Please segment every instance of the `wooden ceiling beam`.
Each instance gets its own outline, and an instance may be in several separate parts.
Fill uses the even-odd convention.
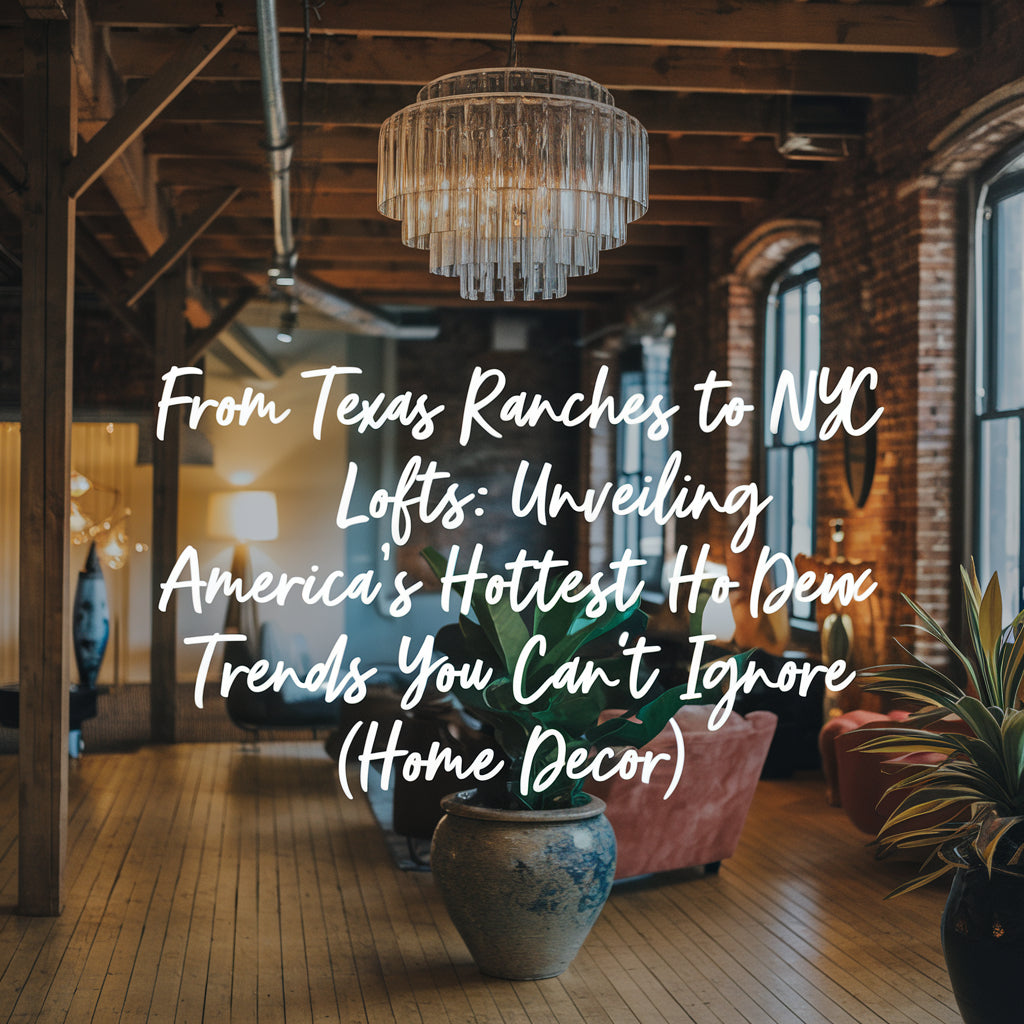
[[[77,0],[73,25],[73,50],[79,89],[79,134],[86,145],[115,114],[125,97],[124,85],[116,74],[102,44],[101,34],[94,28],[82,0]],[[105,168],[101,185],[92,189],[90,195],[111,196],[131,227],[144,251],[151,254],[163,241],[163,221],[162,210],[156,188],[152,162],[147,159],[138,140],[128,146]]]
[[[883,4],[801,4],[783,0],[724,4],[717,0],[651,0],[641,5],[620,4],[612,0],[595,0],[583,10],[573,5],[525,5],[518,21],[517,38],[521,52],[529,54],[529,43],[548,41],[580,43],[609,42],[684,46],[917,53],[943,57],[975,43],[979,36],[980,12],[973,7],[925,7]],[[441,8],[415,0],[350,0],[346,3],[319,7],[316,32],[507,40],[509,29],[507,9],[501,5],[481,5],[475,0],[450,0]],[[255,6],[248,0],[150,0],[96,0],[93,13],[97,23],[114,27],[183,27],[195,25],[230,25],[255,30]],[[283,4],[277,15],[282,31],[303,31],[302,7]]]
[[[68,169],[66,187],[70,196],[77,198],[144,130],[181,92],[204,66],[227,42],[234,34],[234,28],[198,30],[141,86],[131,95],[112,117],[80,150]]]
[[[146,131],[144,139],[147,153],[159,159],[204,160],[251,160],[265,163],[264,132],[262,124],[205,123],[186,126],[160,119]],[[303,133],[295,133],[295,162],[311,161],[376,164],[379,128],[374,126],[341,126],[335,127],[308,125]]]
[[[69,4],[64,0],[19,0],[27,18],[45,20],[69,20]]]
[[[329,268],[317,273],[318,279],[328,287],[345,292],[355,292],[367,290],[400,292],[409,291],[431,292],[435,290],[441,293],[454,291],[457,296],[459,288],[457,279],[445,278],[429,273],[425,255],[422,270],[409,270],[400,272],[380,271],[374,268],[350,269]],[[596,274],[583,278],[574,278],[570,285],[575,292],[635,290],[639,282],[629,275],[623,276],[602,269]],[[212,276],[210,271],[204,271],[205,276]]]
[[[616,99],[619,106],[638,117],[649,132],[751,137],[777,135],[787,110],[797,119],[810,115],[831,123],[844,134],[855,137],[862,129],[864,101],[847,97],[780,97],[738,94],[688,95],[640,90],[620,92]],[[305,124],[314,125],[378,127],[388,116],[415,100],[415,87],[398,85],[334,84],[312,83],[306,93]],[[262,125],[263,113],[260,86],[256,83],[227,84],[214,82],[194,82],[190,89],[167,107],[162,116],[166,123]],[[298,110],[299,90],[293,83],[284,87],[285,109]]]
[[[326,236],[343,244],[346,240],[353,246],[358,246],[365,240],[394,240],[400,244],[400,226],[396,222],[376,214],[371,218],[345,218],[303,222],[303,236],[310,239],[319,236]],[[205,235],[203,239],[240,237],[255,240],[272,237],[272,222],[269,209],[263,204],[260,213],[239,215],[238,204],[241,200],[236,200],[232,206],[232,215],[219,218]],[[688,230],[685,226],[666,226],[649,223],[644,218],[628,226],[628,244],[651,246],[674,246],[696,244],[696,232]],[[120,219],[110,214],[90,216],[88,220],[92,233],[114,251],[118,246]],[[254,251],[250,245],[249,255]]]
[[[236,321],[245,308],[258,294],[256,287],[244,287],[226,305],[216,312],[208,325],[199,331],[194,332],[186,347],[185,355],[186,365],[194,366],[206,351],[218,338],[225,331]]]
[[[405,263],[413,267],[423,266],[424,252],[407,247],[397,238],[337,239],[320,237],[306,240],[303,244],[301,254],[301,266],[306,270],[330,261],[340,266],[356,266],[370,264],[385,264],[398,268]],[[201,238],[193,247],[190,253],[199,264],[252,259],[254,244],[261,244],[264,249],[272,243],[272,234],[238,238]],[[680,244],[669,247],[629,244],[601,253],[601,265],[636,266],[672,261],[684,247]]]
[[[656,168],[649,172],[649,193],[651,197],[686,198],[707,200],[728,199],[767,199],[775,189],[775,179],[768,174],[740,171],[679,170]],[[208,189],[213,186],[236,184],[249,193],[266,191],[269,200],[269,180],[265,169],[250,164],[173,161],[167,168],[161,168],[161,181],[166,188],[173,190]],[[301,213],[303,197],[312,194],[355,194],[376,196],[377,182],[376,168],[368,164],[292,165],[292,203]]]
[[[741,214],[743,203],[735,200],[696,201],[656,199],[651,202],[644,220],[647,224],[717,225],[734,223]],[[309,218],[330,220],[369,219],[380,216],[377,212],[375,195],[364,193],[320,193],[296,196],[292,212],[297,219]],[[269,196],[246,192],[233,201],[232,210],[237,217],[266,217],[269,212]],[[189,190],[178,194],[176,205],[184,213],[195,209],[198,200]],[[301,258],[301,236],[298,250]]]
[[[153,324],[149,318],[125,304],[123,297],[127,282],[121,269],[96,238],[79,223],[76,227],[76,264],[79,273],[96,292],[115,316],[149,351],[153,348]]]
[[[237,188],[218,195],[190,215],[170,233],[162,245],[136,272],[125,290],[124,299],[126,305],[133,306],[188,250],[191,245],[239,193]]]
[[[880,96],[910,94],[916,83],[916,58],[907,55],[755,50],[718,50],[713,48],[535,42],[526,49],[530,64],[583,74],[614,90],[623,88],[681,91]],[[314,38],[305,60],[307,81],[338,83],[351,82],[400,83],[418,86],[449,72],[471,68],[502,66],[506,59],[507,43],[497,40],[368,38],[333,35]],[[128,32],[110,31],[108,49],[122,77],[147,77],[166,57],[175,40],[166,31]],[[204,80],[259,81],[261,74],[256,35],[238,35],[198,76]],[[301,81],[304,55],[303,37],[294,34],[281,36],[279,44],[282,76],[286,81]]]
[[[778,153],[772,140],[764,137],[746,140],[718,135],[682,135],[674,137],[661,133],[649,136],[651,169],[665,168],[768,171],[806,171],[806,163],[788,161]],[[164,161],[200,160],[206,163],[217,160],[250,161],[261,164],[265,159],[261,127],[256,125],[218,124],[184,125],[159,121],[145,133],[146,152],[151,156]],[[312,126],[302,135],[296,135],[295,165],[301,174],[304,165],[311,162],[376,165],[378,132],[376,127],[336,127]]]

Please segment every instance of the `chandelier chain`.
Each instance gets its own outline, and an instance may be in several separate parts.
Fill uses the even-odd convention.
[[[519,17],[523,2],[523,0],[510,0],[509,12],[510,16],[510,33],[507,66],[512,67],[518,67],[518,56],[516,38]]]

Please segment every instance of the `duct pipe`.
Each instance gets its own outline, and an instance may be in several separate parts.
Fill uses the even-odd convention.
[[[257,0],[257,22],[258,46],[261,69],[261,86],[266,134],[266,146],[271,177],[274,226],[275,265],[272,269],[282,273],[293,274],[296,256],[290,204],[290,173],[293,151],[284,104],[279,52],[275,0]]]
[[[258,47],[261,69],[261,89],[271,181],[274,225],[274,263],[269,272],[277,287],[285,293],[341,322],[358,333],[397,338],[434,338],[438,332],[437,325],[404,325],[384,312],[355,303],[307,279],[296,277],[297,254],[291,214],[290,193],[290,174],[293,150],[284,103],[279,51],[275,0],[257,0]]]

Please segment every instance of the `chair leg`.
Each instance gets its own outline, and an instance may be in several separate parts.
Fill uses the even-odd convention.
[[[713,862],[704,865],[705,875],[718,875],[721,864],[721,860]]]

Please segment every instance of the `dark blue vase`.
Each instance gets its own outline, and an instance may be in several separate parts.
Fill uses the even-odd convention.
[[[94,543],[89,550],[84,571],[80,572],[74,598],[73,617],[73,647],[78,670],[80,688],[94,688],[109,637],[109,614],[105,582]]]

